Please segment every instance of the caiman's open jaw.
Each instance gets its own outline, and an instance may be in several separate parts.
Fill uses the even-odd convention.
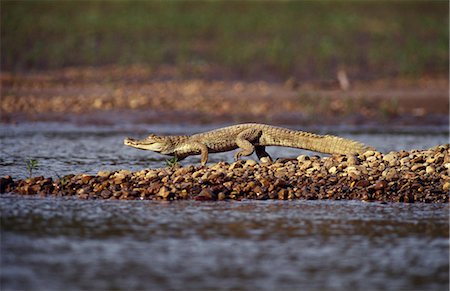
[[[143,140],[138,140],[131,138],[127,138],[123,141],[125,145],[140,149],[146,150],[150,150],[156,152],[160,152],[162,149],[163,144],[161,143],[145,139]]]

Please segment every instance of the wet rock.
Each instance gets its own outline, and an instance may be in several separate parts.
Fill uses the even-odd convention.
[[[243,166],[243,168],[253,167],[258,164],[257,163],[257,162],[253,160],[247,160]]]
[[[260,164],[263,165],[268,165],[272,163],[270,162],[272,162],[270,158],[266,157],[262,157],[260,160]]]
[[[214,194],[214,192],[209,188],[205,188],[200,191],[200,192],[194,199],[198,201],[208,201],[213,200]]]
[[[104,189],[106,190],[102,190],[100,194],[100,196],[104,199],[108,199],[112,196],[112,192],[110,190]]]
[[[39,177],[15,181],[5,176],[0,181],[1,190],[6,191],[7,185],[15,192],[25,195],[53,195],[62,196],[75,195],[81,199],[163,199],[167,200],[186,199],[209,200],[240,199],[309,199],[357,199],[366,201],[438,202],[448,203],[450,186],[450,162],[448,145],[431,149],[394,152],[384,155],[374,151],[355,156],[334,155],[330,157],[300,156],[295,160],[289,159],[278,159],[275,163],[259,164],[252,160],[240,161],[230,164],[222,162],[208,166],[193,166],[178,168],[151,169],[134,172],[126,171],[100,172],[95,176],[83,174],[66,176],[54,182],[51,178]]]
[[[327,171],[331,174],[335,174],[338,170],[337,167],[333,166],[334,167],[332,167]]]
[[[357,182],[356,182],[354,186],[364,188],[368,187],[372,184],[367,180],[361,180]]]
[[[311,160],[306,160],[302,162],[301,163],[300,168],[298,168],[302,171],[304,171],[310,168],[312,165],[313,164]]]
[[[416,171],[421,169],[425,167],[423,164],[415,164],[411,167],[411,171]]]
[[[374,187],[375,190],[383,190],[387,188],[388,187],[388,183],[386,181],[382,180],[378,180],[375,184]]]
[[[375,151],[371,150],[369,150],[365,152],[364,151],[363,156],[367,158],[375,155]]]
[[[5,176],[0,178],[0,193],[4,193],[12,191],[13,185],[14,187],[14,182],[11,176]]]
[[[156,196],[163,199],[167,200],[173,197],[173,195],[167,187],[164,186],[160,188]]]
[[[436,171],[435,167],[430,165],[431,166],[427,166],[426,169],[426,173],[429,174],[435,173]]]
[[[394,168],[388,168],[382,172],[382,176],[388,181],[392,181],[393,180],[398,179],[398,177],[397,170]]]
[[[111,174],[111,172],[109,171],[99,171],[97,174],[97,176],[104,178],[108,178]]]
[[[446,181],[448,182],[445,182],[442,186],[442,190],[446,192],[450,191],[450,182]]]
[[[286,200],[288,197],[288,190],[286,189],[280,189],[278,192],[278,199],[281,200]]]
[[[392,167],[397,165],[399,163],[398,158],[399,158],[399,154],[395,152],[390,152],[390,153],[386,155],[383,157],[383,161],[389,162],[388,163],[388,165]]]
[[[221,201],[226,199],[226,194],[222,192],[218,193],[218,200],[220,200]]]
[[[310,157],[305,155],[301,155],[297,157],[297,161],[300,163],[302,163],[307,160],[310,160]]]
[[[231,164],[230,165],[228,169],[229,170],[231,171],[237,168],[242,168],[244,163],[244,161],[243,160],[239,160]]]

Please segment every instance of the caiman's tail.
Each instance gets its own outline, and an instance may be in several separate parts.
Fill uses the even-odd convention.
[[[330,135],[319,135],[311,133],[280,128],[270,128],[267,133],[266,140],[265,139],[267,145],[274,145],[291,147],[331,154],[354,154],[363,153],[369,150],[374,150],[374,148],[363,144],[357,141]]]
[[[356,154],[363,153],[369,150],[374,150],[374,148],[366,145],[360,142],[348,139],[330,135],[323,136],[319,136],[319,138],[310,143],[312,150],[324,153],[333,154]]]

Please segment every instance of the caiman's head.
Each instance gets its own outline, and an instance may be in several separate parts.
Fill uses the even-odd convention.
[[[171,152],[172,148],[172,143],[169,138],[165,137],[162,137],[151,134],[146,138],[141,140],[137,140],[132,138],[127,138],[124,140],[124,144],[135,148],[152,151],[164,154],[167,154]]]

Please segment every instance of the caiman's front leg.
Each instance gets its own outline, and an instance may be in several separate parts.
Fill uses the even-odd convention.
[[[235,160],[237,160],[242,156],[248,156],[252,154],[255,150],[255,147],[252,142],[255,142],[261,135],[261,130],[251,129],[247,129],[238,134],[237,138],[236,139],[236,144],[241,150],[235,154]]]
[[[206,164],[208,160],[208,151],[207,146],[201,143],[197,142],[196,143],[192,143],[192,148],[193,146],[194,151],[199,152],[200,152],[201,156],[201,163],[203,166],[206,165]]]

